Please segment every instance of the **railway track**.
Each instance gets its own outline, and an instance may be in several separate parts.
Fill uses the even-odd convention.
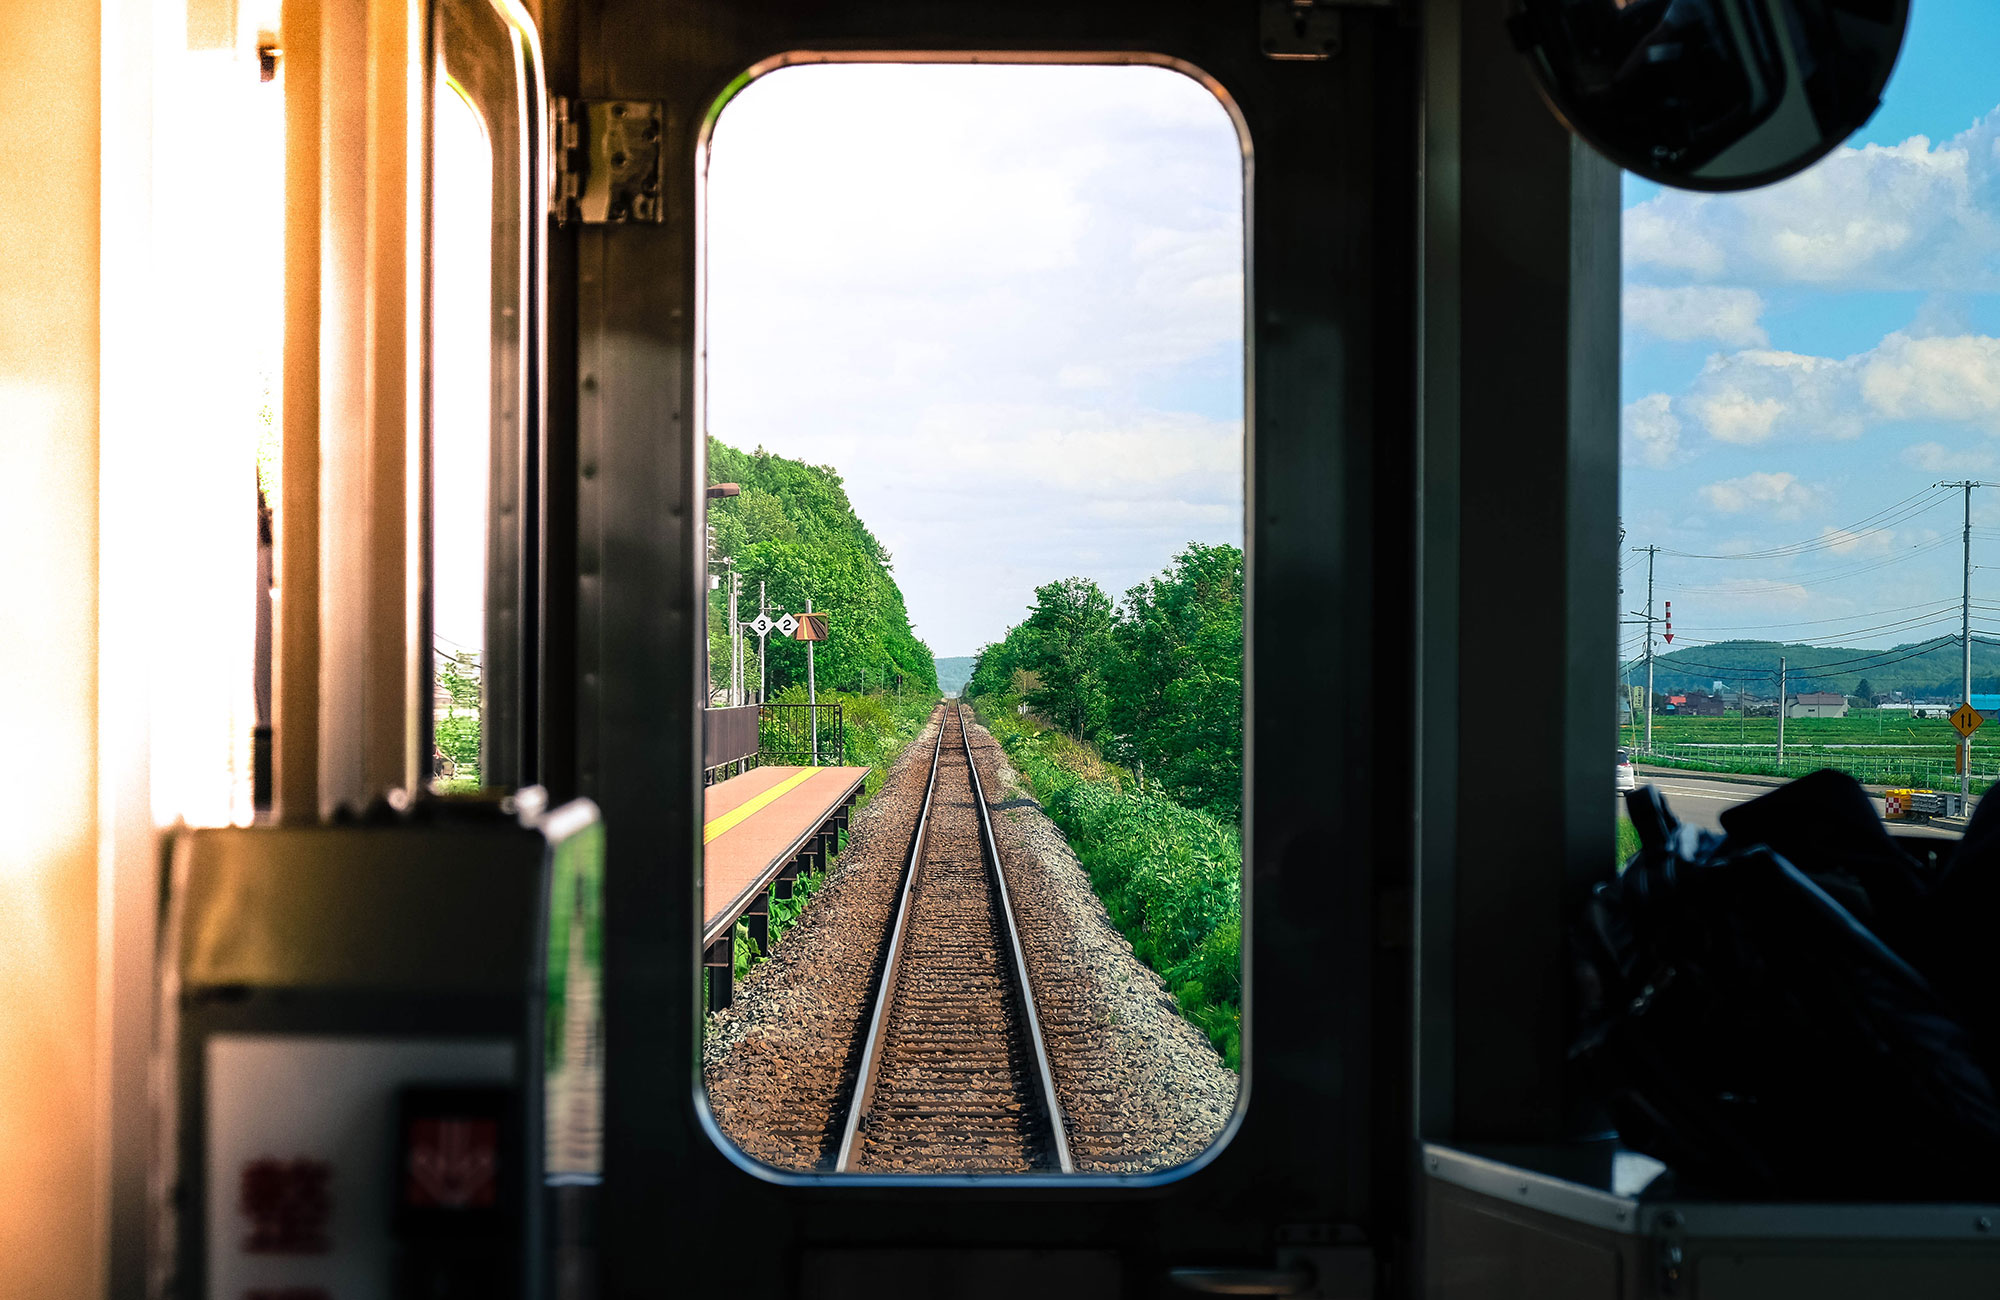
[[[1074,1168],[1024,955],[980,780],[969,753],[962,707],[955,704],[938,729],[923,804],[917,820],[835,1164],[839,1172],[1071,1172]]]

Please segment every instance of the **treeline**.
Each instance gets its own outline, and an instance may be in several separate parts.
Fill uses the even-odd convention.
[[[1232,821],[1240,819],[1242,754],[1243,553],[1233,546],[1190,543],[1165,571],[1129,590],[1117,605],[1093,580],[1071,577],[1039,587],[1028,618],[981,651],[964,694],[969,698],[1015,696],[1076,739],[1089,742],[1108,758],[1142,775],[1146,786],[1186,806]]]
[[[1780,657],[1786,659],[1786,692],[1826,692],[1859,696],[1865,678],[1872,693],[1902,692],[1908,698],[1955,698],[1962,687],[1962,651],[1956,634],[1881,650],[1742,640],[1689,647],[1654,656],[1655,692],[1669,694],[1708,690],[1718,680],[1729,690],[1747,689],[1752,697],[1776,698]],[[2000,642],[1974,635],[1972,647],[1973,691],[2000,692]],[[1641,658],[1621,665],[1622,680],[1643,684],[1645,663]]]
[[[809,465],[758,450],[746,453],[709,438],[707,481],[739,483],[741,495],[709,501],[713,561],[729,556],[743,579],[738,618],[745,623],[756,616],[760,580],[773,607],[796,613],[805,609],[807,598],[830,616],[830,637],[815,650],[815,672],[820,688],[859,692],[903,690],[907,696],[935,697],[938,687],[932,651],[913,633],[902,594],[893,577],[892,557],[857,516],[834,469]],[[767,639],[767,682],[772,699],[806,680],[806,645],[775,634]],[[711,670],[716,685],[728,682],[727,588],[710,593],[709,615]],[[753,689],[757,679],[756,640],[748,637],[748,677]]]

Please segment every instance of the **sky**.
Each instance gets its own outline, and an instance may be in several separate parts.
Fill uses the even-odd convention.
[[[971,655],[1025,617],[1035,586],[1068,576],[1092,577],[1114,597],[1165,566],[1189,541],[1241,543],[1243,486],[1243,158],[1233,122],[1207,89],[1174,71],[1145,67],[827,65],[786,68],[752,83],[727,105],[714,127],[706,175],[705,416],[708,432],[726,443],[835,467],[861,517],[889,550],[917,632],[939,656]]]
[[[1629,548],[1657,545],[1658,599],[1673,601],[1675,647],[1748,637],[1879,648],[1957,632],[1962,578],[1963,497],[1930,485],[1960,479],[2000,481],[2000,13],[1989,0],[1914,0],[1908,40],[1877,115],[1836,153],[1788,182],[1738,195],[1706,196],[1625,179],[1622,419],[1623,610],[1643,608],[1647,560]],[[1973,627],[2000,636],[2000,486],[1973,491]],[[1638,652],[1643,630],[1624,626],[1620,652]]]

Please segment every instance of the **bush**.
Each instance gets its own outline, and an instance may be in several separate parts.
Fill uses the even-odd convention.
[[[1136,794],[1122,770],[1104,762],[1092,748],[1020,717],[1006,697],[980,699],[981,716],[1072,846],[1111,918],[1133,945],[1136,954],[1164,978],[1187,1019],[1201,1028],[1232,1069],[1239,1068],[1241,1036],[1241,841],[1235,825],[1155,793]]]

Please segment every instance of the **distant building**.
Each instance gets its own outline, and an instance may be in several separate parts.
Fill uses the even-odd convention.
[[[1726,702],[1721,695],[1704,692],[1690,692],[1680,703],[1678,712],[1684,715],[1704,717],[1722,717],[1727,710]]]
[[[1847,699],[1845,695],[1834,693],[1801,693],[1789,699],[1786,709],[1786,718],[1844,718],[1847,713]]]

